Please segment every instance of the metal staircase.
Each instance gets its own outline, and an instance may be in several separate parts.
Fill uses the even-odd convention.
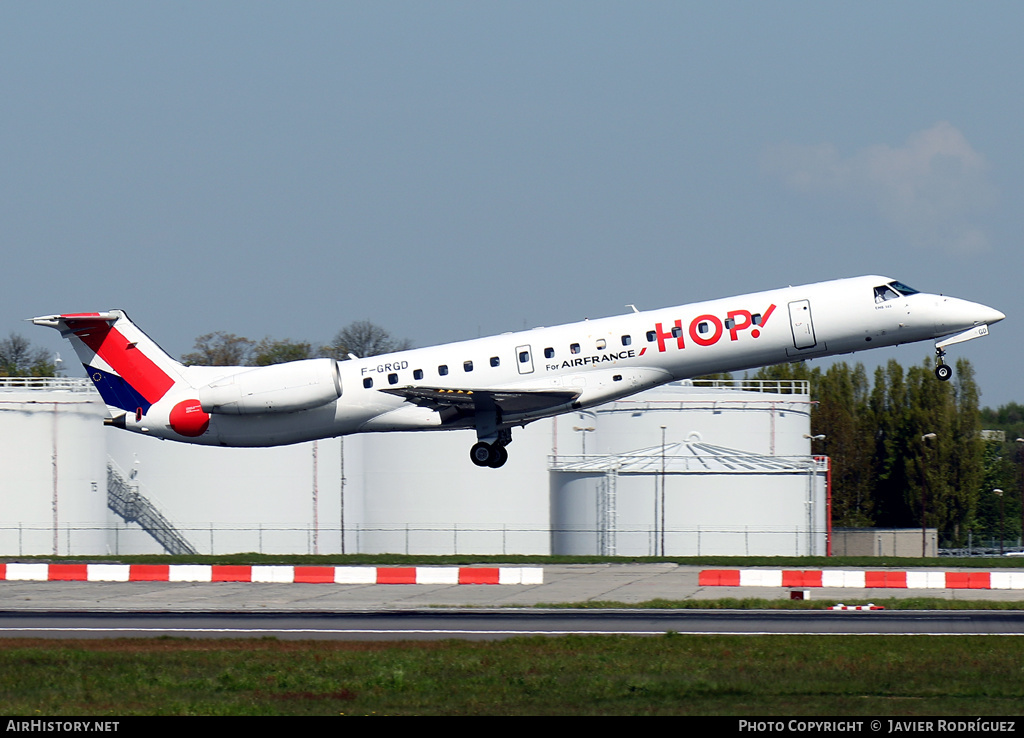
[[[164,549],[168,554],[194,554],[199,553],[147,498],[140,493],[137,485],[132,484],[118,468],[112,460],[108,459],[107,470],[107,504],[110,509],[127,522],[136,523],[153,537]]]

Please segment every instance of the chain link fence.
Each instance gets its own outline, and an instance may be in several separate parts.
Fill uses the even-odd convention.
[[[653,527],[617,529],[612,535],[607,530],[579,527],[560,529],[544,527],[390,526],[346,528],[343,543],[340,528],[279,525],[238,526],[221,524],[178,525],[175,530],[200,555],[219,555],[239,553],[321,555],[353,554],[464,555],[544,555],[675,556],[722,555],[750,556],[779,555],[786,556],[825,555],[826,532],[801,529],[772,529],[712,527],[657,529]],[[0,526],[0,556],[93,555],[124,555],[165,552],[151,535],[134,524],[80,524],[61,526],[24,524]]]

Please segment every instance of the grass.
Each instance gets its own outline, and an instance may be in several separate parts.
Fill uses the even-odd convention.
[[[1024,713],[1024,639],[1006,636],[925,638],[889,636],[697,636],[671,634],[655,637],[615,636],[522,637],[499,641],[365,642],[247,640],[129,639],[102,641],[0,640],[0,713],[33,716],[231,715],[669,715],[786,716],[1004,716]],[[366,565],[461,565],[498,563],[528,565],[662,563],[730,568],[760,566],[801,569],[824,567],[1020,567],[1024,562],[1004,559],[702,558],[662,559],[563,557],[281,556],[243,554],[228,556],[79,557],[75,560],[151,563]],[[747,599],[690,601],[655,600],[640,604],[590,602],[546,607],[636,607],[724,609],[821,608],[833,602]],[[1018,609],[1024,603],[913,598],[875,600],[890,609]]]
[[[1024,639],[1003,636],[942,638],[789,636],[757,637],[667,635],[656,637],[585,636],[520,638],[487,642],[316,642],[164,639],[105,641],[0,641],[0,709],[4,714],[59,716],[206,715],[527,715],[968,716],[1013,715],[1024,712]]]

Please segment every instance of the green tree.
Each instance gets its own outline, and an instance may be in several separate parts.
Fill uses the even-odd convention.
[[[907,390],[902,366],[893,359],[884,366],[876,369],[869,401],[870,411],[875,430],[872,464],[875,483],[873,504],[875,524],[882,527],[898,527],[906,524],[913,517],[913,511],[907,504],[904,494],[913,470],[908,456],[909,436],[906,417]]]
[[[216,331],[196,337],[194,351],[184,354],[181,359],[184,364],[189,365],[212,366],[241,366],[250,364],[250,360],[255,343],[246,338],[222,331]]]
[[[872,495],[874,484],[872,458],[874,450],[874,442],[869,413],[867,376],[862,363],[853,367],[839,361],[822,374],[813,374],[814,386],[812,397],[815,401],[812,417],[812,435],[825,435],[820,444],[830,459],[832,471],[832,518],[836,525],[854,527],[872,525]]]
[[[7,377],[55,377],[55,366],[45,349],[33,347],[29,339],[12,332],[7,339],[0,339],[0,376]]]
[[[973,534],[976,542],[981,538],[998,539],[1001,527],[1006,542],[1016,545],[1021,529],[1021,504],[1019,471],[1014,446],[1021,446],[1012,441],[1008,443],[995,439],[983,439],[983,472],[974,516],[969,529]],[[1001,499],[994,493],[996,489],[1004,491]]]
[[[293,341],[288,339],[276,340],[265,338],[254,346],[250,355],[251,363],[256,366],[263,366],[313,358],[314,354],[310,343]]]
[[[201,335],[195,339],[194,350],[182,355],[181,362],[187,365],[214,366],[262,366],[312,358],[319,356],[343,360],[348,359],[350,353],[360,357],[376,355],[409,349],[413,344],[407,339],[395,339],[384,329],[369,321],[355,321],[339,331],[332,343],[315,351],[310,342],[287,339],[280,340],[267,337],[258,342],[224,331],[217,331]]]
[[[998,498],[991,491],[995,489],[1004,489],[1003,514],[1005,518],[1005,534],[1008,540],[1019,540],[1021,536],[1024,501],[1024,439],[1024,423],[1024,406],[1013,401],[994,410],[985,406],[980,412],[982,428],[1002,433],[1004,439],[993,438],[984,442],[985,453],[985,474],[980,488],[977,520],[974,528],[975,532],[994,537],[998,535],[999,518],[1000,514]]]
[[[793,393],[793,380],[800,380],[811,381],[813,386],[812,378],[819,371],[816,367],[813,371],[803,362],[797,362],[763,367],[757,370],[751,378],[765,381],[767,390],[772,390],[784,394]]]
[[[410,349],[413,344],[407,339],[395,339],[383,328],[367,320],[361,320],[349,324],[338,332],[331,343],[321,349],[321,354],[341,361],[349,358],[349,353],[361,358]]]
[[[956,361],[955,381],[941,384],[952,385],[953,405],[953,418],[951,426],[952,445],[949,462],[950,467],[948,473],[952,483],[946,508],[946,519],[941,522],[949,537],[958,544],[963,542],[966,532],[973,524],[980,497],[991,492],[983,489],[985,475],[984,452],[985,444],[981,438],[981,416],[979,406],[980,392],[976,383],[974,370],[967,359],[961,358]]]

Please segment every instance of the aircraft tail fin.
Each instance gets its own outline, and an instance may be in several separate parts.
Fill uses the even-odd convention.
[[[177,383],[183,381],[183,366],[167,354],[119,309],[106,312],[53,315],[31,319],[33,324],[58,329],[63,337],[68,338],[91,379],[108,407],[142,416]]]

